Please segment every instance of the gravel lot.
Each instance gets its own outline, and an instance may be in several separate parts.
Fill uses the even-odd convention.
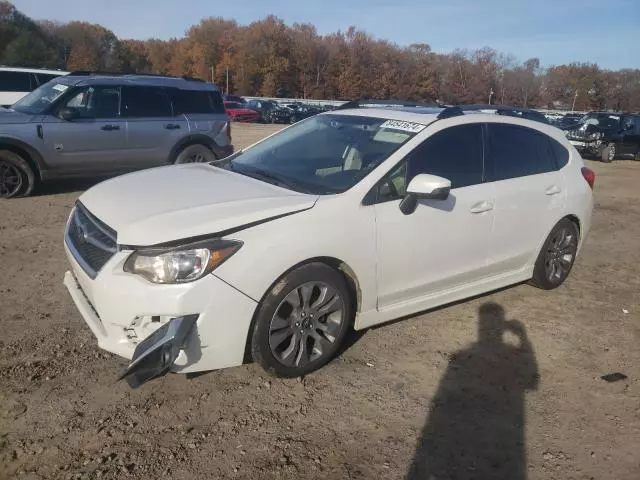
[[[93,337],[77,312],[61,282],[67,265],[62,246],[63,224],[76,198],[92,182],[68,182],[48,186],[36,197],[0,202],[0,326],[0,478],[136,478],[349,479],[372,478],[639,479],[640,467],[640,164],[625,160],[607,164],[588,162],[597,173],[594,223],[588,242],[569,280],[559,290],[545,292],[521,285],[371,330],[353,338],[350,347],[329,366],[303,379],[281,380],[268,377],[254,364],[196,376],[169,375],[135,390],[115,380],[125,361],[98,350]],[[246,145],[275,130],[273,126],[237,125],[232,131],[236,146]],[[612,372],[622,372],[629,378],[609,384],[599,377]],[[449,473],[426,475],[425,464],[441,469],[448,464]]]

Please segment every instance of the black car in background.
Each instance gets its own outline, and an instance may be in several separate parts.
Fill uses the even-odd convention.
[[[560,118],[552,122],[553,125],[557,127],[562,129],[566,129],[574,126],[578,124],[583,116],[582,114],[577,114],[569,113],[564,115]]]
[[[292,114],[290,119],[290,123],[295,123],[301,120],[315,115],[324,111],[323,109],[313,106],[305,104],[301,102],[296,102],[283,105],[292,110]]]
[[[579,123],[566,129],[565,133],[568,139],[580,153],[598,157],[604,162],[609,163],[617,156],[626,154],[633,155],[636,160],[640,160],[640,114],[602,112],[590,112],[582,117]]]
[[[223,98],[225,102],[232,102],[242,104],[244,107],[247,102],[246,99],[240,96],[234,95],[223,95]]]
[[[291,119],[293,114],[293,110],[282,106],[276,102],[269,100],[258,100],[254,99],[248,101],[246,105],[247,108],[260,112],[260,122],[265,123],[291,123]]]

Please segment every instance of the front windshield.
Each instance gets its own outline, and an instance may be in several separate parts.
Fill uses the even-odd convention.
[[[280,185],[297,191],[316,194],[340,193],[352,187],[426,126],[422,124],[368,117],[330,114],[315,116],[299,123],[227,159],[214,163],[218,166]]]
[[[591,125],[595,125],[600,127],[609,128],[613,128],[617,126],[620,120],[620,115],[596,114],[588,114],[583,116],[580,120],[581,124]]]
[[[15,103],[11,108],[21,113],[36,114],[41,114],[61,95],[70,87],[67,85],[57,82],[54,80],[47,83],[39,87]]]
[[[224,102],[225,107],[231,109],[240,109],[244,108],[244,106],[236,102]]]

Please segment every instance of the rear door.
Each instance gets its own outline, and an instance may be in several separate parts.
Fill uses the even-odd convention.
[[[231,144],[227,134],[227,127],[229,120],[221,94],[215,90],[195,90],[177,89],[172,92],[174,110],[176,114],[183,114],[187,119],[189,127],[189,132],[193,137],[198,136],[202,142],[206,142],[207,146],[212,146],[215,152],[216,147],[226,148]]]
[[[65,121],[53,115],[45,116],[42,125],[42,134],[46,158],[50,160],[51,168],[55,170],[62,169],[69,173],[101,173],[119,170],[122,157],[126,154],[126,124],[120,115],[120,86],[86,86],[72,92],[69,98],[62,101],[60,106],[74,110],[78,116],[71,121]]]
[[[128,150],[127,163],[132,168],[142,168],[166,164],[173,148],[189,131],[188,123],[184,115],[174,115],[171,96],[171,89],[153,86],[123,86],[123,115],[126,119],[127,127],[127,136],[126,141]]]
[[[565,196],[563,175],[558,169],[553,151],[552,139],[535,129],[512,124],[488,123],[486,127],[486,140],[485,163],[487,167],[487,181],[494,185],[495,210],[493,231],[489,249],[489,263],[492,275],[516,271],[524,267],[537,253],[540,243],[549,233],[563,207]]]

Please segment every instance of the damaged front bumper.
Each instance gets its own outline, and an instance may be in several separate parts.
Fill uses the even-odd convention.
[[[568,137],[569,142],[581,153],[586,153],[594,155],[598,155],[602,147],[602,141],[599,139],[589,139],[572,137]]]
[[[189,315],[173,318],[155,331],[136,346],[129,366],[118,379],[125,379],[131,388],[136,388],[149,380],[166,374],[171,368],[184,346],[185,340],[198,319],[198,315]]]

